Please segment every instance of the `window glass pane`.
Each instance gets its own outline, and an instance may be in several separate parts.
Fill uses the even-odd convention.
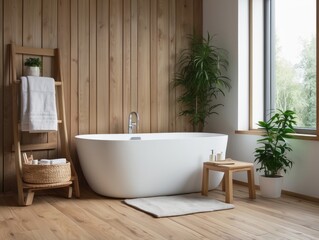
[[[273,55],[271,58],[273,68],[272,73],[273,78],[272,81],[271,94],[273,101],[273,109],[293,109],[297,114],[297,125],[301,128],[316,129],[316,0],[272,0],[271,26],[273,34],[271,38]]]

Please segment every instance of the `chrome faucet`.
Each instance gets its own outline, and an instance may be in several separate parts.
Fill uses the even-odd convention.
[[[139,114],[136,112],[132,112],[129,114],[128,125],[128,132],[129,134],[133,133],[133,128],[135,128],[135,133],[137,133],[139,121]],[[135,115],[135,121],[133,121],[133,115]]]

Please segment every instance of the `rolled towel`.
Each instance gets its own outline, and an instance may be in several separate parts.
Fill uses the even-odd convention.
[[[60,158],[58,159],[52,159],[51,162],[52,165],[59,164],[66,164],[66,158]]]
[[[32,160],[32,165],[38,165],[38,160]]]

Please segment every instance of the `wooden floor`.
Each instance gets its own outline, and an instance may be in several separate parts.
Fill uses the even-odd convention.
[[[0,239],[64,239],[109,239],[113,240],[120,239],[175,239],[179,240],[198,239],[319,239],[319,204],[284,195],[279,199],[263,199],[257,191],[257,200],[249,200],[247,190],[244,186],[234,185],[234,209],[216,212],[202,213],[184,216],[157,219],[123,204],[121,200],[111,199],[99,196],[88,190],[82,190],[82,199],[65,199],[55,192],[43,193],[36,193],[33,205],[28,207],[16,207],[16,197],[11,194],[1,194],[0,199]],[[219,190],[215,190],[208,194],[224,201],[224,194]]]

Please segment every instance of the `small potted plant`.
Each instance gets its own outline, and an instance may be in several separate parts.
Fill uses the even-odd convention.
[[[40,70],[41,62],[40,58],[27,58],[25,61],[24,65],[26,66],[26,75],[29,76],[40,76]]]
[[[292,150],[285,138],[292,138],[291,134],[295,132],[294,127],[295,123],[295,112],[288,110],[285,111],[279,110],[267,121],[259,121],[257,125],[264,129],[265,133],[261,139],[257,140],[258,144],[261,144],[262,146],[255,148],[255,162],[261,166],[255,170],[260,172],[264,172],[264,175],[260,175],[260,188],[262,197],[277,198],[281,196],[281,190],[283,178],[281,174],[282,172],[286,173],[287,169],[293,167],[293,162],[287,157],[287,153]]]

